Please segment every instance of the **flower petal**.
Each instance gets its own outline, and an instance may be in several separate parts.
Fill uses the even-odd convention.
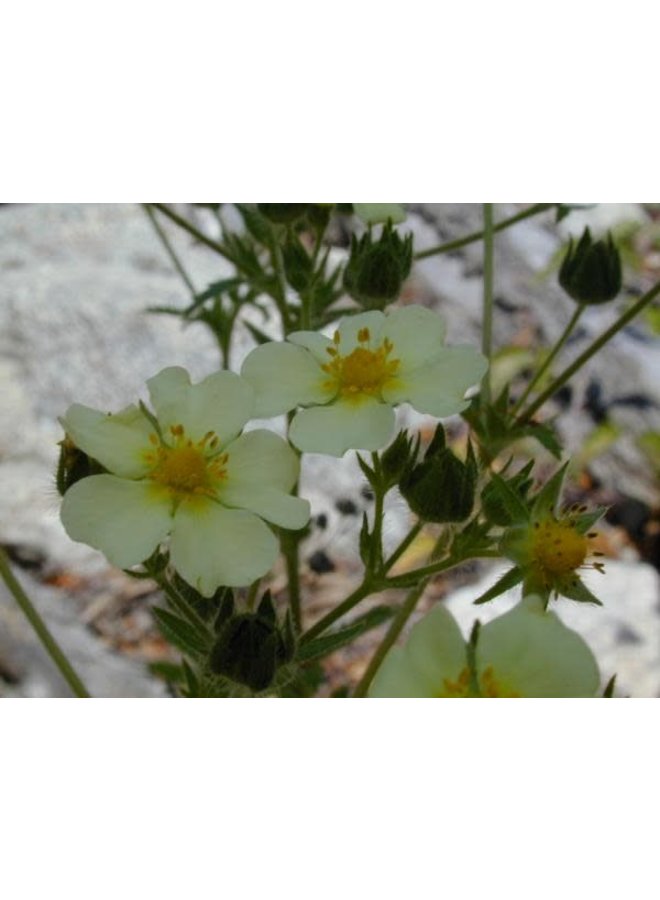
[[[249,510],[270,522],[283,528],[298,530],[304,527],[308,523],[310,516],[310,505],[308,501],[285,493],[273,487],[254,485],[242,485],[238,487],[229,486],[223,489],[220,500],[223,505],[230,507]]]
[[[467,662],[466,645],[458,625],[453,617],[444,606],[438,605],[417,623],[412,630],[406,648],[415,666],[436,683],[436,694],[441,692],[444,679],[456,679]]]
[[[289,492],[298,478],[300,466],[297,455],[282,437],[266,429],[256,429],[244,433],[225,448],[229,457],[226,468],[228,486],[241,485],[267,485],[278,488],[285,492]]]
[[[437,314],[421,306],[412,305],[404,308],[397,309],[389,313],[381,331],[381,339],[387,337],[393,344],[392,358],[400,359],[402,369],[406,370],[415,369],[433,360],[434,357],[441,355],[444,349],[443,344],[446,329],[443,319]]]
[[[353,208],[356,215],[363,221],[368,224],[386,223],[390,219],[394,225],[403,222],[406,218],[406,213],[400,204],[353,204]]]
[[[487,362],[483,356],[473,348],[468,346],[444,347],[441,357],[432,363],[411,371],[402,370],[395,380],[384,387],[382,393],[386,402],[393,403],[409,402],[418,412],[443,417],[457,413],[468,407],[468,401],[463,398],[469,387],[478,383],[487,369]]]
[[[378,450],[385,446],[390,439],[394,430],[395,420],[394,410],[388,405],[382,404],[371,398],[365,398],[358,402],[341,400],[329,405],[300,410],[296,415],[291,425],[289,436],[293,444],[305,452],[322,453],[335,456],[342,456],[348,449],[367,450]]]
[[[219,586],[245,586],[262,576],[273,566],[278,554],[278,542],[268,526],[253,513],[242,510],[231,510],[209,501],[183,502],[176,512],[170,550],[172,564],[182,577],[204,596],[210,597]]]
[[[170,495],[147,481],[133,481],[104,474],[85,478],[71,487],[64,496],[61,511],[61,518],[65,529],[73,540],[85,543],[103,552],[112,563],[124,569],[147,559],[156,547],[167,536],[172,524]]]
[[[254,395],[251,385],[237,374],[225,371],[215,372],[196,385],[192,385],[187,371],[180,367],[171,367],[163,370],[147,382],[152,403],[165,436],[171,425],[182,425],[190,438],[197,441],[210,431],[214,431],[223,445],[237,435],[253,413]]]
[[[374,310],[351,316],[345,316],[340,322],[338,326],[340,337],[339,352],[344,356],[350,354],[358,345],[358,332],[366,328],[369,332],[372,344],[378,344],[381,331],[386,320],[385,316],[381,311]]]
[[[481,674],[490,667],[496,682],[524,697],[594,697],[598,689],[600,678],[597,663],[590,649],[579,635],[564,625],[553,612],[544,611],[541,597],[529,596],[509,612],[491,621],[482,628],[477,647],[477,666]]]
[[[150,468],[143,455],[150,450],[149,435],[155,433],[151,423],[134,404],[111,416],[80,404],[74,404],[67,411],[61,422],[66,432],[76,445],[110,471],[127,478],[138,478]]]
[[[256,347],[246,358],[242,367],[241,374],[253,387],[255,394],[255,417],[264,418],[279,415],[293,409],[300,404],[326,403],[333,395],[333,391],[328,391],[323,385],[328,379],[313,355],[302,347],[282,342],[273,342]],[[326,354],[326,361],[330,358]]]
[[[432,686],[422,672],[414,667],[404,649],[395,647],[390,650],[374,678],[369,690],[369,696],[376,698],[420,698],[433,696]]]
[[[308,522],[310,510],[309,503],[288,493],[296,482],[299,471],[298,458],[287,442],[273,432],[260,429],[243,434],[226,448],[229,458],[226,468],[226,482],[221,486],[219,498],[223,505],[251,510],[271,522],[285,528],[300,529]]]
[[[445,690],[445,681],[456,682],[467,663],[466,646],[458,625],[444,606],[437,606],[413,627],[407,644],[403,649],[395,648],[388,654],[375,678],[370,692],[370,696],[391,697],[441,697]]]
[[[321,333],[309,331],[299,331],[290,333],[287,337],[287,340],[299,346],[306,348],[316,359],[322,365],[326,364],[329,359],[328,349],[334,346],[332,341]]]

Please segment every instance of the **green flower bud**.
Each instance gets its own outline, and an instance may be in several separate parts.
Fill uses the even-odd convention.
[[[471,445],[468,443],[468,454],[465,462],[460,461],[447,447],[439,447],[431,455],[427,454],[422,462],[415,466],[401,479],[400,490],[413,512],[425,521],[441,523],[458,522],[464,521],[472,511],[474,504],[477,475],[477,467]]]
[[[209,663],[211,671],[246,686],[256,693],[266,690],[273,682],[278,668],[291,660],[296,649],[290,619],[286,619],[282,630],[278,625],[270,595],[267,591],[255,613],[244,613],[233,616],[224,625],[211,652]]]
[[[398,298],[404,279],[409,275],[412,263],[412,234],[402,239],[389,223],[377,241],[368,232],[359,241],[353,236],[349,261],[344,271],[343,283],[346,291],[365,309],[381,309]]]
[[[288,224],[303,216],[307,210],[308,204],[257,204],[258,211],[270,221],[276,224]]]
[[[407,471],[411,469],[417,457],[419,446],[419,436],[413,437],[409,436],[406,431],[402,430],[381,456],[381,470],[386,486],[390,488],[397,484]]]
[[[559,283],[572,299],[581,304],[602,304],[614,299],[621,290],[622,282],[621,260],[619,252],[609,232],[606,238],[594,242],[589,229],[587,227],[577,244],[571,239],[559,273]]]

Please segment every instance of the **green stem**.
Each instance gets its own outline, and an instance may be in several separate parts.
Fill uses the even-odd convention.
[[[172,264],[189,290],[192,299],[194,300],[196,296],[196,290],[192,281],[179,259],[172,245],[153,212],[149,204],[140,204],[149,218],[152,225]]]
[[[410,530],[401,542],[385,562],[383,568],[384,572],[388,572],[406,551],[423,528],[423,521],[418,521]]]
[[[302,626],[301,598],[298,549],[299,541],[294,534],[287,534],[282,536],[281,546],[286,565],[289,600],[293,623],[296,632],[300,633]]]
[[[420,260],[435,255],[447,253],[480,240],[484,239],[484,231],[476,231],[463,237],[429,249],[420,252],[415,255],[415,260]],[[493,230],[496,233],[514,225],[524,220],[553,208],[558,204],[535,204],[528,208],[494,225]]]
[[[579,304],[565,329],[550,353],[529,383],[513,409],[511,415],[516,415],[519,411],[536,385],[541,379],[565,344],[568,338],[571,334],[585,309],[585,305]]]
[[[367,577],[371,576],[382,568],[382,531],[384,504],[384,494],[381,475],[382,472],[380,460],[377,453],[372,453],[371,456],[373,469],[375,473],[374,496],[374,526],[371,538],[369,557],[369,564],[367,568]]]
[[[240,266],[228,250],[221,244],[206,236],[187,220],[164,204],[150,204],[151,207],[158,210],[199,242],[211,249],[233,264],[239,270]]]
[[[156,581],[166,595],[172,606],[190,623],[194,625],[202,632],[209,632],[209,626],[190,604],[181,595],[162,573],[152,575]]]
[[[300,642],[302,646],[326,630],[336,621],[348,612],[363,599],[380,589],[382,585],[372,582],[368,580],[364,580],[342,603],[321,619],[306,632],[302,636]]]
[[[481,393],[481,401],[484,405],[490,402],[490,364],[492,356],[493,289],[493,239],[494,235],[493,222],[493,204],[487,203],[483,205],[484,234],[484,264],[483,287],[483,314],[482,351],[488,362],[488,368],[482,380]]]
[[[2,547],[0,547],[0,575],[22,611],[28,620],[49,656],[75,695],[80,698],[89,698],[90,694],[62,651],[34,606],[20,584],[12,573],[7,555]]]
[[[450,559],[419,568],[398,576],[387,578],[382,585],[383,588],[405,588],[410,587],[411,580],[418,578],[425,578],[439,573],[455,566],[464,561],[462,558],[458,560],[450,558]],[[470,557],[475,559],[480,558],[501,558],[501,554],[496,551],[482,551]]]
[[[353,694],[354,697],[365,697],[373,679],[390,649],[396,641],[417,604],[429,582],[428,577],[410,591],[387,631],[384,638],[371,659]]]
[[[586,349],[574,362],[563,371],[541,395],[532,403],[519,420],[522,425],[530,420],[534,413],[613,337],[647,306],[656,296],[660,295],[660,282],[659,282],[645,294],[635,303],[609,328]]]

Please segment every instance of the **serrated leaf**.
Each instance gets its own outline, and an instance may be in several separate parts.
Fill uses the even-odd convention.
[[[158,626],[166,640],[183,652],[194,654],[208,654],[210,647],[210,640],[204,640],[197,629],[181,618],[163,608],[154,607],[152,611]]]
[[[474,602],[475,605],[480,605],[489,602],[504,592],[513,588],[519,584],[523,579],[523,574],[519,567],[514,567],[502,576],[493,586],[478,597]]]
[[[397,607],[381,605],[376,607],[354,620],[350,625],[329,634],[314,639],[301,647],[298,653],[298,659],[301,663],[319,659],[326,656],[356,639],[368,631],[380,625],[392,617],[397,612]]]

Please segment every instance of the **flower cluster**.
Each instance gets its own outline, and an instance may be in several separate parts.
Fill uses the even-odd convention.
[[[466,407],[465,390],[479,381],[485,369],[485,359],[470,347],[443,347],[444,326],[440,318],[426,309],[410,307],[388,314],[373,312],[344,319],[331,339],[310,331],[291,334],[287,343],[274,342],[255,349],[246,359],[241,376],[221,370],[194,386],[183,368],[166,368],[148,382],[152,411],[141,404],[112,415],[74,404],[62,419],[67,445],[85,453],[96,465],[66,490],[60,515],[69,536],[101,550],[115,564],[126,569],[145,560],[167,540],[171,565],[202,595],[211,596],[217,587],[247,585],[268,572],[278,555],[278,542],[269,525],[298,530],[307,525],[310,504],[290,494],[299,474],[298,457],[285,440],[264,428],[240,434],[250,418],[272,416],[304,406],[294,417],[289,438],[299,449],[338,455],[349,449],[382,449],[394,432],[394,406],[408,399],[418,410],[445,417]]]

